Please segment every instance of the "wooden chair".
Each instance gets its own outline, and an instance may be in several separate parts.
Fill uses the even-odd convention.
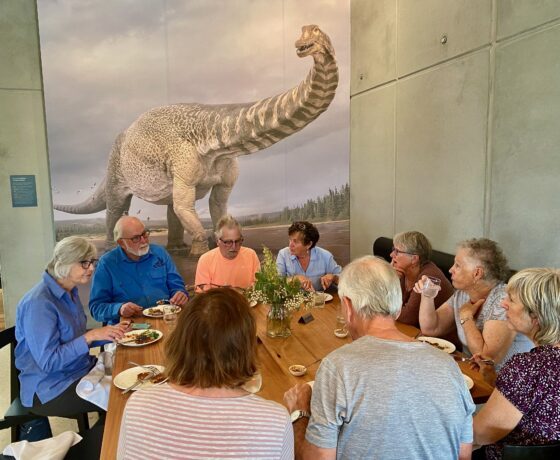
[[[15,357],[14,353],[17,342],[15,335],[15,327],[11,327],[0,332],[0,349],[10,346],[10,398],[11,404],[4,416],[0,421],[0,430],[11,428],[11,441],[15,442],[19,440],[19,427],[26,422],[43,417],[39,415],[33,414],[26,408],[22,404],[20,400],[20,386],[18,377],[19,372],[15,365]],[[89,429],[88,413],[84,413],[69,417],[77,420],[80,433],[82,433]]]
[[[556,460],[560,458],[560,443],[554,443],[556,444],[530,446],[510,445],[504,445],[503,454],[503,460]]]

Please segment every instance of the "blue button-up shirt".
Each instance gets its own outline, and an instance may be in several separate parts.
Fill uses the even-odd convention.
[[[83,335],[86,331],[86,317],[75,287],[70,294],[59,285],[46,271],[40,282],[24,295],[17,306],[16,315],[16,338],[18,342],[15,351],[15,363],[20,372],[21,399],[23,406],[32,407],[35,392],[43,404],[57,397],[74,382],[87,374],[94,364],[95,360],[89,353],[89,347]]]
[[[333,274],[337,275],[341,273],[342,269],[336,262],[332,254],[328,251],[319,247],[315,247],[310,250],[310,263],[305,271],[296,256],[291,254],[289,248],[287,247],[279,251],[277,258],[277,264],[278,272],[283,276],[303,275],[309,278],[313,284],[315,290],[322,290],[321,277],[327,274]]]
[[[89,306],[92,316],[98,321],[114,324],[120,320],[119,311],[123,303],[132,302],[144,308],[148,308],[154,306],[158,300],[169,299],[178,291],[185,292],[185,284],[167,251],[158,245],[150,244],[149,252],[137,261],[130,259],[122,248],[118,247],[108,252],[101,257],[93,277]]]

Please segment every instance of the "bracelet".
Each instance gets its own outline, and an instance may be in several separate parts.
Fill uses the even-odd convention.
[[[473,316],[467,316],[469,317],[461,318],[460,319],[460,324],[463,325],[470,320],[473,320]]]

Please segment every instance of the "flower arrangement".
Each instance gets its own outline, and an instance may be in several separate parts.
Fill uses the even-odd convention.
[[[249,300],[272,305],[283,305],[286,310],[290,312],[298,310],[304,305],[307,305],[310,301],[310,294],[302,290],[300,281],[296,278],[290,278],[282,276],[278,273],[275,259],[271,251],[267,247],[263,247],[264,259],[261,265],[260,271],[256,273],[256,281],[253,287],[248,290],[247,296]]]

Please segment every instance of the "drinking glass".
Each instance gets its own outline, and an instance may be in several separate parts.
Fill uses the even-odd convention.
[[[317,291],[313,293],[313,297],[314,307],[317,308],[324,308],[325,304],[325,293],[320,291]]]
[[[168,305],[164,306],[164,312],[163,319],[169,331],[172,331],[175,327],[177,322],[178,316],[177,310],[175,306],[171,305]]]
[[[336,324],[334,330],[334,336],[341,338],[345,338],[349,333],[346,320],[343,309],[342,301],[337,312],[336,320]]]
[[[437,278],[428,276],[424,283],[422,293],[425,297],[432,298],[436,297],[441,288],[441,280]]]
[[[105,376],[111,376],[113,371],[114,358],[114,354],[106,351],[104,356],[103,357],[104,372]]]

